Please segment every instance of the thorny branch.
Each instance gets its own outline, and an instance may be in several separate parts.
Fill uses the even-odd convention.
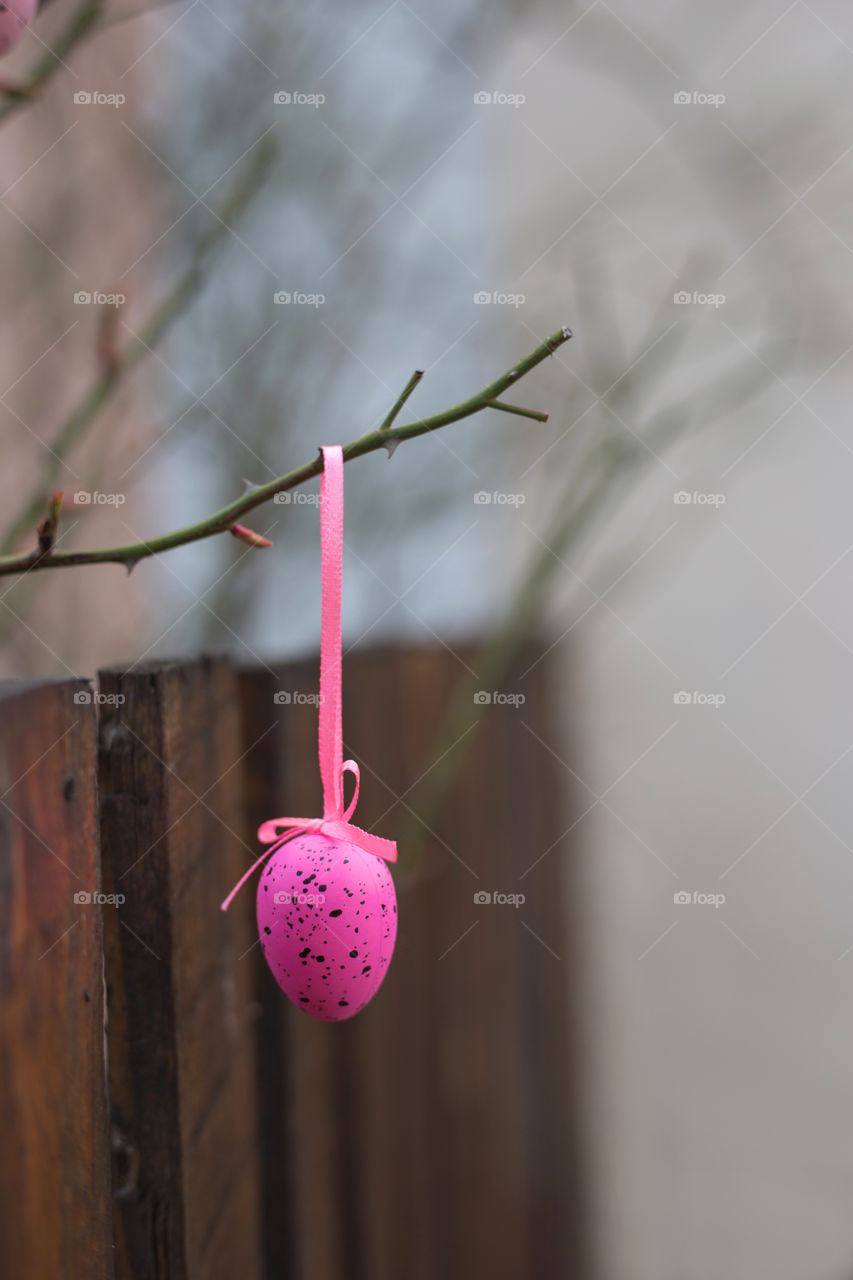
[[[319,475],[322,469],[322,456],[262,485],[256,487],[204,520],[147,540],[118,546],[77,551],[44,551],[40,546],[30,553],[0,558],[0,576],[96,563],[121,563],[131,570],[138,561],[199,540],[229,531],[242,516],[269,501],[277,494],[288,491]],[[379,427],[344,446],[343,454],[345,463],[384,447],[391,454],[401,442],[439,429],[490,408],[520,412],[515,406],[505,406],[498,398],[551,354],[572,336],[569,328],[563,327],[542,342],[527,356],[477,394],[444,411],[405,425],[394,425],[394,415],[414,386],[416,379],[411,381],[392,411]],[[522,411],[524,416],[540,418],[546,417],[532,411]]]

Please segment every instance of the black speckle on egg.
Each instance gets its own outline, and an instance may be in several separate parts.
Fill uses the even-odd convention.
[[[265,934],[270,935],[271,933],[271,928],[268,926],[264,926],[264,930]]]
[[[358,956],[358,951],[354,949],[349,952],[351,958],[357,958]]]
[[[304,950],[299,953],[300,959],[310,955],[310,948],[306,947]]]
[[[338,1003],[339,1007],[347,1007],[349,1003],[346,999],[341,999]]]
[[[327,889],[327,885],[325,884],[318,884],[318,890],[321,892],[325,892]]]
[[[329,912],[330,917],[334,918],[339,917],[342,913],[342,909],[338,908]]]
[[[314,957],[314,958],[316,962],[320,963],[324,961],[324,955],[320,954],[319,954]]]
[[[311,998],[303,996],[299,998],[301,1003],[309,1003]]]

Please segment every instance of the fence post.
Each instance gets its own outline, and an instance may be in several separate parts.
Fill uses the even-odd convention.
[[[105,887],[127,899],[107,921],[105,954],[109,1018],[109,1085],[114,1132],[124,1151],[126,1177],[116,1196],[116,1245],[121,1280],[258,1280],[261,1275],[258,1149],[255,1116],[254,1000],[251,964],[245,958],[256,939],[249,894],[238,900],[227,917],[218,907],[245,864],[249,851],[241,843],[242,812],[240,719],[233,673],[225,661],[203,660],[101,672],[100,766],[101,828]]]
[[[0,1237],[4,1274],[10,1277],[88,1277],[107,1280],[113,1275],[109,1136],[104,1053],[102,906],[91,898],[101,890],[95,798],[95,724],[91,693],[85,682],[74,680],[0,686],[0,1099]]]

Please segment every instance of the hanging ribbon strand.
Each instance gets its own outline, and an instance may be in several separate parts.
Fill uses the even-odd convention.
[[[359,767],[353,760],[343,761],[342,714],[342,655],[341,622],[343,537],[343,450],[339,445],[321,449],[324,466],[320,483],[322,604],[318,751],[323,793],[323,818],[281,817],[262,823],[257,834],[260,842],[269,846],[238,882],[220,906],[223,911],[227,910],[236,894],[266,859],[285,843],[299,835],[317,833],[348,842],[377,857],[393,863],[398,859],[396,843],[365,831],[349,821],[356,808],[360,783]],[[344,809],[344,775],[347,771],[355,776],[355,790],[349,805]]]

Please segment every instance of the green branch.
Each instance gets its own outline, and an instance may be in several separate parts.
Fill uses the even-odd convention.
[[[0,576],[96,563],[119,563],[131,568],[140,560],[228,531],[244,515],[274,498],[277,494],[290,490],[319,475],[322,469],[322,457],[318,458],[263,485],[252,488],[249,492],[202,521],[147,540],[118,546],[79,551],[52,551],[46,554],[37,547],[32,553],[0,558]],[[492,405],[505,390],[514,385],[571,337],[571,331],[564,327],[539,344],[531,353],[483,390],[449,409],[405,425],[382,425],[343,447],[344,462],[431,432],[476,414]]]

